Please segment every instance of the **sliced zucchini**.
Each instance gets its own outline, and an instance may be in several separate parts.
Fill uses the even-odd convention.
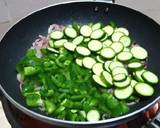
[[[136,80],[132,79],[131,82],[131,84],[130,84],[133,89],[134,87],[138,82]]]
[[[97,61],[101,63],[105,63],[105,60],[99,55],[97,55],[96,58]]]
[[[102,42],[104,48],[107,47],[109,47],[112,43],[112,41],[108,39]]]
[[[94,59],[90,57],[84,57],[82,61],[83,65],[85,68],[92,69],[93,65],[96,63],[95,59]]]
[[[77,53],[78,53],[83,56],[87,56],[91,54],[90,50],[89,49],[82,46],[77,46],[76,49]]]
[[[90,36],[92,32],[92,28],[91,27],[87,25],[83,25],[80,29],[81,36],[82,35],[85,37],[90,37]]]
[[[123,81],[127,78],[126,74],[122,73],[118,73],[120,74],[117,74],[113,76],[113,80],[118,82]]]
[[[160,81],[159,80],[158,76],[153,73],[150,71],[145,71],[142,73],[142,77],[144,80],[145,81],[150,84],[156,84]]]
[[[80,66],[84,65],[83,64],[83,59],[81,58],[76,58],[75,63],[76,61],[76,65],[77,64]]]
[[[87,114],[87,120],[91,122],[96,121],[98,121],[100,119],[100,115],[98,111],[96,110],[90,110]]]
[[[96,29],[98,30],[95,30],[91,33],[90,38],[93,39],[99,39],[103,37],[104,35],[104,31],[100,29]]]
[[[143,66],[143,64],[139,62],[131,62],[128,64],[128,68],[132,70],[138,70],[142,68]]]
[[[112,71],[112,75],[114,76],[118,74],[122,73],[126,75],[128,75],[128,70],[127,72],[126,68],[122,67],[115,67]]]
[[[112,81],[113,81],[112,77],[110,73],[106,71],[103,71],[101,76],[104,81],[105,81],[106,85],[110,86],[113,85]]]
[[[63,32],[59,31],[54,31],[50,33],[50,37],[55,40],[57,40],[63,38],[64,35]]]
[[[76,49],[76,45],[70,42],[65,42],[64,44],[64,48],[65,48],[70,51],[74,51]]]
[[[97,63],[93,65],[92,69],[93,73],[100,76],[103,70],[103,64],[101,63]]]
[[[89,38],[85,38],[84,41],[84,43],[86,43],[90,41],[92,39],[88,37]]]
[[[110,64],[111,63],[114,61],[106,61],[104,64],[104,69],[109,72],[110,72],[109,66]]]
[[[125,34],[127,37],[129,35],[129,31],[125,28],[124,27],[120,27],[116,29],[115,28],[115,32],[121,32]]]
[[[102,47],[102,43],[100,41],[96,40],[92,40],[88,43],[88,47],[90,50],[95,52],[100,50]]]
[[[147,51],[143,48],[139,46],[135,46],[131,48],[131,53],[133,54],[133,58],[134,57],[137,59],[143,60],[147,58],[148,56],[148,55]]]
[[[122,36],[123,36],[125,35],[121,32],[114,32],[111,38],[112,38],[112,41],[115,42],[119,41]]]
[[[130,37],[129,37],[125,35],[121,37],[119,41],[123,44],[124,47],[129,47],[131,45],[131,41]]]
[[[133,74],[135,78],[138,82],[144,82],[143,77],[142,79],[142,75],[145,70],[141,69],[143,70],[140,70],[133,72]]]
[[[113,49],[115,49],[113,50],[117,53],[121,53],[119,52],[123,51],[124,45],[123,47],[122,43],[116,42],[113,43],[109,46]]]
[[[118,87],[119,88],[123,88],[129,85],[130,85],[131,81],[131,79],[132,78],[128,77],[123,81],[117,82],[115,81],[113,82],[114,86]]]
[[[154,88],[148,84],[146,83],[137,83],[134,88],[135,88],[136,92],[142,96],[149,97],[147,96],[152,96],[154,92]]]
[[[67,41],[66,39],[61,39],[54,42],[54,48],[59,48],[63,47],[64,43],[68,42]]]
[[[106,32],[105,34],[102,38],[102,39],[99,40],[101,41],[103,41],[107,40],[108,36]]]
[[[95,23],[97,24],[93,24],[91,28],[92,28],[93,31],[101,28],[102,27],[102,23]]]
[[[124,47],[123,51],[130,52],[130,49],[126,47]]]
[[[70,27],[74,28],[79,34],[79,29],[80,27],[77,22],[72,22],[72,25]]]
[[[71,38],[75,38],[77,35],[77,33],[75,29],[71,27],[66,27],[68,28],[65,28],[64,32],[67,37]]]
[[[105,81],[102,81],[101,77],[97,75],[93,75],[92,77],[95,82],[100,85],[104,87],[108,87],[107,86],[104,82]]]
[[[114,90],[114,94],[117,99],[124,100],[130,97],[132,94],[134,90],[131,86],[127,86],[129,87],[121,88],[117,88]]]
[[[114,30],[114,28],[112,26],[108,25],[104,27],[103,30],[108,34],[106,35],[111,36],[113,34]]]
[[[108,47],[107,47],[103,49],[102,49],[100,53],[101,56],[107,59],[111,59],[114,58],[116,53],[115,52],[112,48]]]
[[[109,68],[111,72],[115,67],[124,67],[124,66],[121,62],[117,61],[113,61],[109,64]]]
[[[76,45],[78,45],[83,42],[84,38],[83,36],[78,36],[74,39],[73,39],[72,43]]]
[[[54,45],[54,41],[50,39],[48,42],[50,48],[51,46],[53,49]]]
[[[59,53],[59,51],[53,48],[49,47],[46,49],[54,53]]]
[[[132,53],[128,52],[123,52],[125,51],[121,52],[117,55],[117,59],[120,61],[125,62],[131,60],[133,56],[132,57]]]

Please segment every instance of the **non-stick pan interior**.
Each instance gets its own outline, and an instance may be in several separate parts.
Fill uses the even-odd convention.
[[[122,26],[128,28],[132,39],[148,50],[149,54],[149,59],[148,66],[150,70],[160,75],[160,62],[159,58],[160,54],[160,26],[149,18],[140,13],[130,9],[121,6],[104,3],[90,2],[77,2],[75,3],[63,4],[47,8],[29,15],[14,26],[8,31],[2,40],[0,44],[0,83],[3,88],[10,97],[16,102],[26,107],[23,97],[22,97],[19,89],[19,85],[16,79],[16,75],[15,66],[16,64],[24,54],[27,49],[32,45],[32,43],[38,36],[40,34],[46,36],[49,25],[55,23],[65,25],[71,24],[74,21],[80,23],[80,24],[93,22],[93,23],[97,22],[101,22],[107,25],[110,21],[114,21],[118,26]],[[155,86],[156,90],[155,95],[137,104],[131,108],[131,112],[138,110],[151,103],[159,96],[160,92],[160,86]]]

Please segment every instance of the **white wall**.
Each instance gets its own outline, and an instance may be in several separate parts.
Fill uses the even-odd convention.
[[[58,3],[66,1],[70,1],[68,0],[0,0],[0,38],[2,37],[4,33],[8,28],[9,26],[26,15],[27,14],[38,9],[46,6],[51,4]],[[160,0],[116,0],[116,3],[119,4],[127,6],[138,10],[142,12],[156,20],[156,21],[160,23]],[[10,21],[7,23],[1,23],[5,21],[8,20]],[[77,0],[71,0],[74,1],[79,1]],[[100,0],[101,1],[106,1],[104,0]],[[94,1],[98,1],[98,0],[94,0]],[[91,1],[93,0],[89,0]]]

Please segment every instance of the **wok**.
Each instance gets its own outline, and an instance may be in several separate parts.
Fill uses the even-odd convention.
[[[69,2],[55,5],[39,10],[27,16],[17,23],[7,32],[3,38],[0,43],[0,88],[8,100],[19,109],[25,113],[44,122],[45,122],[59,126],[68,127],[108,127],[116,125],[127,121],[133,118],[139,114],[139,113],[143,112],[153,105],[160,97],[160,86],[155,86],[155,92],[153,96],[149,98],[138,103],[130,108],[130,112],[123,116],[115,118],[107,119],[102,121],[94,122],[75,122],[63,120],[56,119],[48,116],[38,110],[28,108],[26,105],[19,88],[19,84],[16,78],[16,74],[15,67],[17,63],[24,55],[26,50],[31,46],[33,41],[37,38],[39,34],[43,35],[47,35],[47,32],[49,25],[55,23],[65,25],[71,24],[74,21],[83,24],[91,22],[101,22],[106,24],[112,21],[116,22],[118,26],[122,26],[127,28],[130,32],[131,37],[143,47],[148,50],[149,56],[148,69],[160,75],[160,62],[159,58],[160,52],[160,26],[154,21],[150,18],[139,12],[129,8],[114,4],[105,3],[101,2]]]

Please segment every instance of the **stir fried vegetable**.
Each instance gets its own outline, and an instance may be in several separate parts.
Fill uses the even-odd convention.
[[[59,119],[75,121],[96,121],[113,117],[117,117],[125,114],[129,112],[128,102],[133,102],[140,96],[148,97],[154,94],[154,88],[152,85],[156,85],[159,81],[158,77],[153,73],[145,68],[147,66],[143,63],[148,56],[147,51],[140,46],[131,46],[132,41],[128,30],[122,27],[118,28],[112,23],[106,26],[100,23],[98,23],[91,25],[84,25],[80,26],[74,22],[71,26],[67,26],[64,30],[53,30],[49,33],[48,48],[41,48],[38,50],[35,48],[28,49],[24,57],[19,62],[16,67],[19,76],[22,83],[22,94],[28,106],[37,108],[42,107],[47,114]],[[36,56],[39,52],[42,56]],[[145,91],[142,90],[146,87]]]

